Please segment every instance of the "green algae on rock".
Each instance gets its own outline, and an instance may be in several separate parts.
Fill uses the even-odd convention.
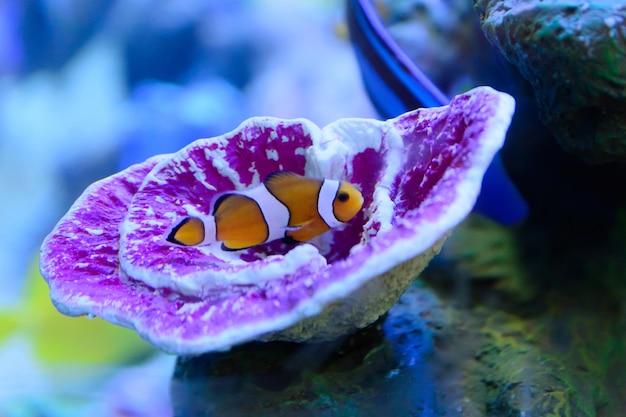
[[[460,309],[418,279],[389,312],[375,323],[350,335],[324,343],[302,344],[288,342],[250,343],[235,347],[227,352],[216,352],[194,357],[180,357],[173,375],[171,389],[175,415],[196,416],[245,416],[249,415],[278,416],[349,416],[416,415],[425,416],[462,415],[466,417],[536,416],[591,417],[599,415],[623,416],[620,392],[623,392],[624,337],[616,337],[618,329],[610,314],[567,311],[559,313],[549,309],[543,314],[527,317],[485,306]],[[602,388],[602,381],[611,381],[610,388]]]
[[[510,62],[514,64],[533,87],[540,110],[540,118],[551,130],[563,148],[590,163],[599,163],[626,160],[626,31],[624,27],[624,16],[626,12],[626,2],[605,0],[594,1],[574,0],[475,0],[475,6],[481,17],[482,28],[488,38]]]
[[[178,359],[171,386],[173,411],[175,415],[194,416],[321,416],[442,415],[461,406],[462,402],[447,398],[436,390],[435,371],[430,359],[435,347],[435,337],[444,320],[442,307],[435,293],[421,284],[414,284],[385,316],[375,323],[348,336],[324,343],[304,344],[286,342],[252,343],[237,346],[227,352],[216,352],[194,357],[182,357]]]

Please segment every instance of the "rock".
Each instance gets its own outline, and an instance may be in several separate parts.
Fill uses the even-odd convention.
[[[626,160],[626,42],[623,16],[626,12],[626,3],[613,1],[553,0],[544,1],[532,0],[476,0],[475,7],[480,14],[482,27],[487,37],[510,62],[514,64],[533,87],[540,110],[540,118],[550,129],[564,149],[590,163],[600,163]]]

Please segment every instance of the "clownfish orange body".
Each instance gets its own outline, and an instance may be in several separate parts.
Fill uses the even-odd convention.
[[[279,239],[294,242],[304,242],[350,220],[361,210],[363,199],[361,193],[352,185],[344,181],[307,178],[288,171],[278,171],[269,175],[262,184],[248,190],[225,193],[218,197],[213,206],[212,215],[185,217],[173,227],[167,237],[167,241],[178,245],[189,246],[204,245],[222,241],[222,249],[231,250],[243,249]]]

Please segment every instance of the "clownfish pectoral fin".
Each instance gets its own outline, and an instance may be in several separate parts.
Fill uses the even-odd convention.
[[[298,226],[290,228],[293,230],[287,230],[285,233],[284,239],[287,239],[286,243],[295,241],[296,242],[306,242],[315,237],[329,230],[328,226],[321,220],[315,220],[315,219],[306,222]]]
[[[293,232],[297,231],[301,229],[311,222],[310,221],[301,225],[295,226],[287,226],[285,229],[285,234],[289,232]]]
[[[291,245],[295,245],[299,243],[303,243],[301,241],[296,239],[292,236],[290,234],[298,231],[305,227],[306,225],[311,223],[311,221],[310,221],[301,225],[295,226],[287,226],[285,229],[285,234],[283,238],[281,239],[283,243]]]
[[[193,246],[198,245],[204,241],[205,237],[205,227],[204,223],[200,218],[194,217],[186,217],[177,225],[170,232],[166,239],[168,242],[184,246]]]

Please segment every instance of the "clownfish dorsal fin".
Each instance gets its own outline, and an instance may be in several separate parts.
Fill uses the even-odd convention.
[[[276,171],[269,174],[265,179],[263,183],[267,187],[270,192],[277,187],[282,187],[291,185],[300,181],[305,178],[291,171]]]
[[[310,178],[302,176],[290,171],[277,171],[268,175],[265,179],[263,183],[267,190],[280,201],[287,206],[293,216],[293,210],[304,205],[311,204],[315,205],[320,188],[323,181],[319,179]],[[299,225],[302,219],[295,222],[290,222],[290,225]]]

